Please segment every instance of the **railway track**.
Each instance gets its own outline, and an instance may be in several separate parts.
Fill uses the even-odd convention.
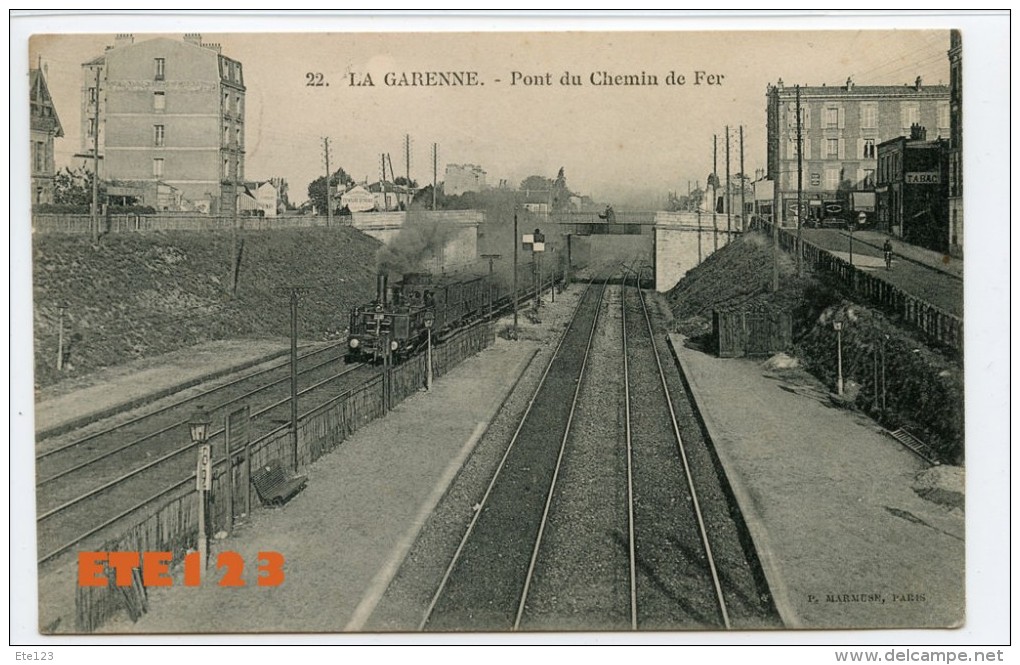
[[[55,558],[71,548],[102,539],[116,523],[138,507],[166,495],[194,473],[194,452],[186,422],[194,401],[209,403],[208,415],[220,423],[229,411],[247,403],[251,408],[253,438],[280,426],[289,416],[289,374],[287,364],[280,364],[181,400],[142,417],[79,438],[39,454],[37,461],[37,536],[39,564]],[[298,394],[301,403],[316,404],[327,400],[362,382],[379,369],[361,365],[336,368],[342,361],[342,345],[333,345],[299,358],[299,373],[303,386]],[[215,427],[209,440],[214,444],[223,437],[223,429]]]
[[[670,394],[685,395],[676,371],[669,372],[660,359],[652,318],[639,290],[590,284],[542,379],[419,625],[423,630],[608,630],[778,627],[778,621],[755,556],[703,438],[688,435],[691,428],[701,431],[689,403],[674,404]]]

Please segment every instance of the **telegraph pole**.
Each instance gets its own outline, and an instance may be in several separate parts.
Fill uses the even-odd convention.
[[[100,121],[100,85],[101,67],[97,65],[95,87],[96,92],[95,101],[95,125],[93,135],[93,167],[91,234],[93,243],[98,242],[99,230],[98,187],[99,175],[99,143]]]
[[[405,175],[407,182],[407,186],[409,190],[411,186],[410,171],[410,163],[411,159],[410,154],[410,146],[411,140],[409,134],[405,134]]]
[[[516,209],[514,213],[513,262],[513,336],[515,340],[518,338],[518,258],[520,238],[518,228],[518,215]]]
[[[432,210],[436,210],[437,192],[437,173],[438,151],[438,144],[433,142],[432,151],[433,171]],[[516,318],[515,320],[515,335],[516,333]]]
[[[802,227],[803,207],[802,200],[803,194],[802,171],[803,158],[801,109],[800,98],[800,87],[798,83],[796,87],[796,121],[797,143],[797,223],[796,269],[799,278],[802,274]]]
[[[292,452],[293,466],[296,472],[298,466],[298,383],[297,360],[298,314],[298,304],[299,294],[311,289],[306,286],[291,286],[278,289],[289,293],[290,323],[290,422],[292,445]]]
[[[781,205],[780,190],[779,186],[781,177],[781,161],[776,154],[776,161],[777,167],[772,179],[773,193],[772,234],[772,249],[773,255],[772,278],[772,292],[777,292],[779,288],[779,226],[781,218]]]
[[[712,184],[713,195],[711,203],[712,209],[713,237],[714,251],[718,251],[718,229],[716,211],[718,177],[717,176],[717,135],[713,134],[713,161]]]
[[[732,198],[731,193],[730,152],[729,126],[727,125],[725,129],[726,151],[726,174],[727,182],[725,188],[725,204],[727,219],[727,245],[732,241],[732,225],[731,202]]]
[[[744,149],[744,135],[743,124],[739,128],[740,152],[740,163],[741,207],[740,215],[741,223],[741,231],[746,234],[747,228],[747,220],[746,203],[745,199],[746,195],[744,182],[745,178]]]
[[[323,137],[324,146],[326,173],[326,189],[327,227],[333,227],[333,210],[332,193],[330,163],[330,156],[329,137]]]

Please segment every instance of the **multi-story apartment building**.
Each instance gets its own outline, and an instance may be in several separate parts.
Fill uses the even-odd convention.
[[[443,190],[446,195],[459,195],[471,191],[480,191],[486,188],[486,179],[487,173],[479,166],[472,164],[446,164]]]
[[[100,177],[107,180],[162,182],[177,188],[194,209],[213,212],[232,210],[236,182],[244,182],[244,131],[245,88],[241,63],[222,55],[220,45],[203,43],[200,35],[188,34],[183,41],[160,37],[134,43],[133,35],[119,35],[103,55],[83,64],[82,115],[82,153],[91,154],[94,140],[98,139]]]
[[[30,69],[30,131],[32,204],[53,203],[55,167],[54,154],[54,139],[63,136],[63,130],[47,86],[44,71],[40,69]]]
[[[963,98],[962,81],[962,38],[959,30],[952,30],[950,34],[950,48],[948,52],[950,67],[950,142],[948,163],[949,192],[949,251],[958,255],[963,255],[963,161],[962,102]]]
[[[803,158],[801,174],[805,220],[834,214],[845,216],[850,191],[874,190],[878,144],[899,136],[909,136],[913,125],[918,124],[926,128],[930,137],[948,137],[950,133],[950,106],[949,87],[942,85],[924,86],[919,76],[913,85],[893,86],[858,86],[849,78],[843,86],[805,86],[799,88]],[[798,190],[797,87],[784,86],[781,78],[776,85],[769,85],[767,91],[767,166],[769,179],[778,182],[782,222],[794,225]]]

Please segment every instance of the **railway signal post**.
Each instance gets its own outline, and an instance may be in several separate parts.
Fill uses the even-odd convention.
[[[432,339],[431,332],[434,321],[434,313],[430,310],[425,312],[424,317],[424,323],[427,333],[426,366],[426,390],[431,391],[433,380],[432,351]]]
[[[207,443],[211,422],[203,407],[199,404],[189,422],[189,426],[192,443],[198,447],[198,458],[196,472],[196,487],[198,495],[198,548],[202,570],[206,566],[208,550],[208,541],[206,519],[206,508],[207,492],[211,490],[212,470],[210,444]]]
[[[502,254],[482,254],[480,258],[488,259],[489,265],[488,301],[488,319],[491,320],[493,312],[492,301],[493,279],[492,280],[493,272],[493,261],[497,259],[501,258]]]

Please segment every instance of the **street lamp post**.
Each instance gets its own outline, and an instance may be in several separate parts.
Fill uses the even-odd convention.
[[[196,474],[196,486],[198,494],[198,548],[202,569],[206,566],[208,550],[208,542],[206,520],[206,502],[207,492],[211,490],[212,480],[211,447],[207,442],[211,422],[203,406],[199,405],[196,409],[189,422],[190,432],[192,443],[197,445],[198,455]]]
[[[837,395],[843,396],[843,381],[842,364],[841,341],[842,321],[833,321],[833,327],[837,334]]]

